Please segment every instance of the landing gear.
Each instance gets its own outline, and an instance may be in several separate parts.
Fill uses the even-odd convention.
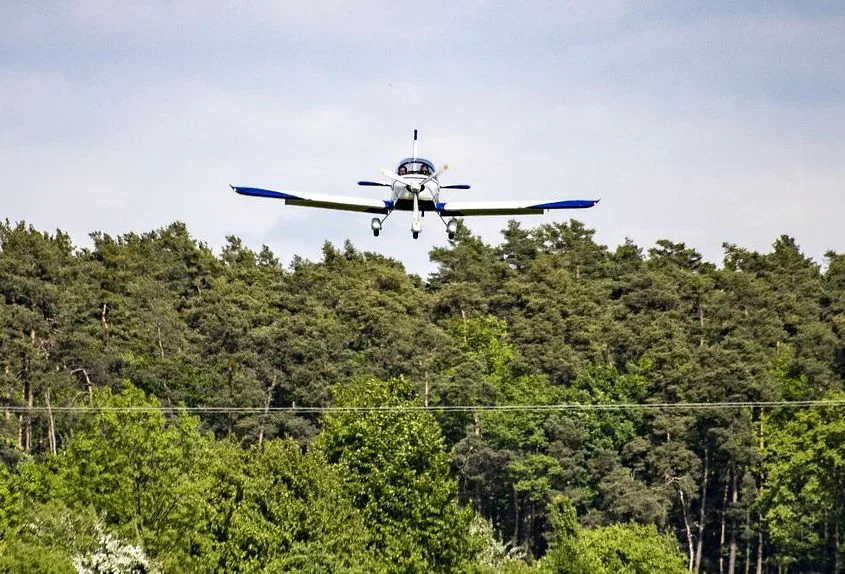
[[[412,235],[414,239],[418,238],[422,228],[421,215],[421,211],[419,207],[419,202],[418,195],[416,192],[413,197],[413,215],[411,227]]]
[[[452,219],[446,224],[447,232],[449,240],[454,240],[457,231],[458,223],[456,219]]]
[[[371,228],[375,237],[379,237],[380,231],[382,227],[382,221],[378,218],[373,218],[371,222]]]

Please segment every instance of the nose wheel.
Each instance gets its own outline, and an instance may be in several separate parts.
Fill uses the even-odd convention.
[[[413,231],[412,234],[413,239],[418,239],[419,235],[419,232],[415,231]]]

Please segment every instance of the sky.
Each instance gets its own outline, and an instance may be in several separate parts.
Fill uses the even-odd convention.
[[[360,250],[382,252],[424,277],[436,269],[427,259],[431,247],[448,245],[442,223],[428,216],[419,240],[411,240],[409,214],[393,213],[379,239],[370,234],[369,215],[289,207],[278,201],[235,195],[228,184],[382,198],[385,189],[355,186],[358,179],[381,180],[379,170],[410,154],[412,130],[420,130],[419,155],[451,167],[441,183],[470,183],[472,190],[450,192],[447,201],[602,199],[596,208],[519,218],[525,228],[577,218],[596,231],[596,240],[612,249],[629,238],[646,250],[660,238],[685,243],[718,265],[724,241],[765,253],[782,233],[795,237],[805,254],[823,264],[825,251],[845,252],[845,2],[650,1],[402,2],[62,1],[0,2],[0,219],[23,220],[41,230],[69,232],[76,246],[90,246],[89,233],[144,232],[184,220],[193,236],[218,251],[231,234],[257,250],[266,243],[286,263],[295,255],[319,261],[323,243],[350,240]],[[499,243],[508,218],[467,218],[470,229],[491,244]]]

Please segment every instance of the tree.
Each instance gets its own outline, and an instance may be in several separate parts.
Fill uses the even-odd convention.
[[[785,566],[797,563],[841,571],[843,556],[842,535],[845,528],[845,452],[842,447],[845,442],[845,423],[838,408],[819,407],[802,410],[795,413],[776,413],[769,419],[768,436],[764,452],[764,466],[767,479],[763,489],[762,502],[771,540],[777,551],[776,562]],[[845,393],[830,394],[831,399],[844,399]]]
[[[219,441],[211,450],[206,485],[203,519],[199,529],[202,534],[201,567],[208,571],[242,572],[295,571],[367,572],[378,568],[368,553],[369,531],[360,514],[345,491],[341,476],[316,450],[303,455],[295,442],[288,440],[268,440],[259,448],[257,444],[245,449],[230,440]]]
[[[352,410],[324,416],[324,430],[316,442],[331,464],[337,465],[344,476],[346,487],[372,534],[372,547],[383,563],[390,564],[387,571],[404,572],[449,572],[461,569],[474,558],[476,550],[468,533],[472,513],[456,505],[457,483],[450,475],[449,460],[439,428],[432,414],[407,409],[418,405],[409,382],[402,378],[383,381],[372,379],[356,381],[338,390],[334,405]],[[383,411],[355,411],[356,408],[379,408],[392,409]]]
[[[137,388],[127,383],[121,392],[113,394],[107,389],[94,393],[91,415],[82,421],[66,451],[38,466],[28,489],[30,498],[37,502],[58,498],[73,509],[95,508],[104,521],[104,526],[122,539],[139,543],[166,566],[180,564],[190,559],[203,493],[201,467],[208,454],[208,438],[199,433],[199,419],[181,414],[168,421],[155,397],[147,397]]]
[[[581,529],[577,523],[574,506],[565,497],[557,497],[554,502],[552,511],[554,532],[549,552],[541,563],[542,569],[555,574],[607,573],[636,574],[648,574],[657,573],[682,574],[687,571],[676,543],[672,538],[659,534],[653,525],[619,524],[593,529]]]

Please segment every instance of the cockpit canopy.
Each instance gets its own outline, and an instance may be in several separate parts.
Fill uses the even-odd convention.
[[[425,175],[427,176],[435,173],[435,168],[433,163],[426,159],[420,158],[407,158],[401,161],[397,169],[397,173],[400,175],[413,174]]]

